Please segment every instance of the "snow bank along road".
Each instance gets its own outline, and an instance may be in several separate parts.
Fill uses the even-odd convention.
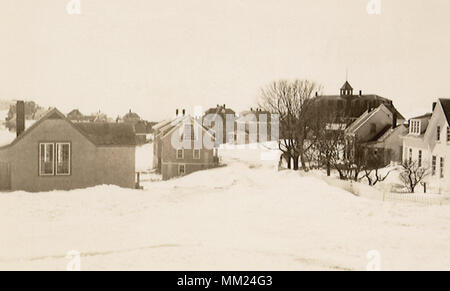
[[[319,179],[300,176],[296,173],[288,171],[275,172],[272,162],[261,162],[258,155],[235,151],[225,156],[226,167],[196,173],[171,181],[148,183],[144,191],[105,186],[66,192],[61,191],[33,194],[21,192],[0,194],[0,269],[48,269],[65,270],[69,260],[66,255],[71,249],[81,252],[81,270],[133,269],[158,270],[186,269],[191,270],[311,270],[365,270],[368,263],[367,252],[377,250],[381,255],[381,269],[450,269],[450,207],[374,201],[356,197],[342,190],[327,185]]]

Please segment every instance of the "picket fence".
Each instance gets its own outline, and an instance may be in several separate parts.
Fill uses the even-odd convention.
[[[439,205],[450,204],[450,197],[446,195],[428,194],[417,194],[395,193],[389,191],[389,189],[383,190],[378,189],[364,184],[352,181],[345,181],[330,177],[326,177],[316,174],[312,174],[316,177],[326,182],[328,185],[340,188],[353,194],[357,196],[369,199],[382,201],[403,202],[411,202],[420,203],[424,205]]]

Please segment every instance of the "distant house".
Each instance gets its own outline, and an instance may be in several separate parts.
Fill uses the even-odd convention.
[[[236,120],[236,130],[234,140],[239,144],[247,143],[252,143],[270,141],[272,138],[272,126],[271,128],[272,117],[270,112],[258,108],[256,109],[250,108],[250,110],[245,111],[241,112]]]
[[[430,182],[445,191],[450,191],[450,103],[450,99],[439,99],[438,102],[433,103],[432,112],[427,114],[410,119],[409,124],[409,133],[403,137],[403,145],[405,149],[403,157],[403,161],[408,161],[417,162],[420,167],[429,168],[431,173]]]
[[[190,116],[181,116],[169,121],[164,121],[154,126],[154,168],[162,175],[163,181],[174,177],[181,176],[200,170],[211,168],[217,166],[218,162],[217,150],[214,146],[215,142],[214,136],[205,128],[201,125],[199,121]],[[183,143],[175,147],[172,142],[179,139]],[[199,147],[195,147],[195,143],[199,141],[200,137],[203,141]],[[206,139],[211,142],[211,147],[205,146]]]
[[[143,120],[142,120],[140,116],[136,113],[132,112],[130,108],[128,113],[123,116],[122,118],[118,117],[115,122],[121,122],[131,124],[133,125],[135,131],[137,143],[139,145],[146,144],[149,139],[152,130],[152,126],[149,121]]]
[[[71,121],[76,123],[87,122],[108,122],[108,120],[107,116],[99,111],[93,114],[89,115],[85,115],[81,113],[79,109],[75,109],[73,110],[67,114],[67,118]]]
[[[123,116],[122,121],[126,123],[130,123],[134,124],[138,123],[141,119],[139,115],[138,114],[131,111],[131,108],[128,113]]]
[[[358,94],[354,94],[354,89],[347,80],[341,88],[339,95],[320,95],[317,93],[313,99],[315,103],[314,103],[318,108],[319,113],[334,118],[334,116],[338,117],[345,123],[349,124],[359,118],[363,113],[369,109],[373,109],[378,107],[382,104],[386,106],[392,112],[397,114],[398,119],[405,119],[398,111],[393,104],[393,100],[373,94],[365,94],[360,90]]]
[[[132,189],[135,185],[135,136],[132,126],[126,124],[104,123],[73,123],[56,109],[52,109],[43,117],[26,130],[18,132],[18,137],[8,145],[0,147],[0,190],[21,190],[33,192],[60,189],[65,190],[88,187],[103,184],[111,184]]]
[[[401,137],[407,132],[407,127],[402,124],[406,121],[403,118],[399,119],[396,111],[392,112],[392,109],[388,108],[385,104],[382,104],[374,109],[370,109],[366,111],[357,119],[353,123],[349,125],[345,131],[346,139],[351,143],[356,142],[379,151],[384,150],[385,154],[386,162],[392,161],[397,162],[402,162],[402,148],[403,142]]]
[[[147,143],[149,134],[149,127],[147,124],[147,122],[141,121],[139,121],[133,125],[136,137],[136,141],[138,145],[141,145]]]
[[[163,135],[167,127],[171,126],[172,121],[173,122],[178,122],[175,120],[164,120],[160,122],[153,126],[153,134],[154,138],[153,143],[153,169],[156,169],[157,173],[161,173],[162,155],[162,145],[161,138]]]
[[[215,131],[216,131],[216,128],[218,120],[222,120],[222,134],[221,138],[216,140],[218,144],[224,144],[228,142],[234,142],[235,132],[236,128],[235,127],[235,123],[236,115],[235,111],[230,108],[227,108],[225,104],[221,105],[223,106],[218,105],[205,111],[204,115],[202,119],[202,124],[206,127]]]
[[[89,118],[90,121],[93,122],[101,123],[110,122],[110,123],[114,122],[114,120],[108,117],[107,114],[104,113],[99,110],[98,112],[92,114]]]
[[[75,109],[73,110],[67,114],[67,118],[72,121],[75,122],[81,122],[86,121],[86,116],[85,116],[77,109]]]

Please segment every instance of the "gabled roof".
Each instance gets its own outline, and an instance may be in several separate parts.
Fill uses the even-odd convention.
[[[230,114],[234,115],[235,113],[235,111],[230,108],[225,107],[223,106],[219,106],[219,105],[216,107],[212,107],[205,111],[205,115],[210,114]]]
[[[374,137],[373,137],[371,141],[378,141],[384,136],[392,129],[392,125],[388,125],[386,126]]]
[[[185,125],[189,125],[193,126],[194,125],[198,125],[200,129],[201,128],[203,132],[205,132],[211,136],[213,140],[215,140],[215,136],[210,133],[210,129],[205,128],[203,125],[194,118],[190,116],[184,116],[183,118],[174,120],[171,124],[163,129],[161,133],[162,135],[162,139],[166,138],[168,136],[175,130],[183,126],[183,130],[184,132]],[[191,134],[194,134],[192,127],[191,128]]]
[[[357,119],[345,130],[347,134],[348,133],[352,134],[355,133],[360,127],[360,126],[366,122],[371,118],[378,112],[381,110],[387,110],[391,112],[392,113],[390,109],[388,108],[383,104],[380,105],[380,106],[374,109],[369,112],[368,110],[366,111]]]
[[[134,130],[132,125],[123,126],[123,124],[109,123],[73,123],[63,114],[55,108],[53,108],[47,112],[44,116],[27,129],[14,140],[11,143],[0,148],[3,148],[11,146],[15,144],[46,120],[51,119],[60,119],[65,121],[84,136],[95,145],[100,146],[129,146],[136,145]]]
[[[187,117],[185,116],[181,116],[183,117],[177,116],[179,117],[176,117],[172,120],[167,120],[159,123],[157,128],[155,129],[159,132],[156,133],[156,136],[163,136],[175,126],[182,120]]]
[[[445,115],[449,126],[450,126],[450,99],[444,99],[442,98],[438,100],[441,104]]]
[[[430,119],[432,117],[432,113],[427,113],[425,114],[411,118],[410,120],[421,119]]]
[[[156,131],[165,126],[171,122],[171,120],[164,120],[152,126],[152,128],[155,132]]]
[[[261,116],[265,115],[267,117],[265,121],[270,122],[271,118],[272,117],[270,112],[265,110],[261,110],[257,109],[258,110],[250,110],[242,111],[236,121],[240,122],[241,121],[247,121],[246,118],[246,116],[252,114],[256,117],[256,121],[259,121]]]
[[[391,135],[400,130],[407,130],[407,128],[406,126],[402,124],[403,125],[399,125],[395,128],[390,127],[392,126],[387,126],[375,137],[370,141],[366,143],[368,144],[372,144],[381,143],[387,140]]]
[[[347,80],[341,88],[341,90],[353,90],[352,86],[350,85],[348,81]]]

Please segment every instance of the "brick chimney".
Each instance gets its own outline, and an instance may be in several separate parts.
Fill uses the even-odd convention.
[[[179,113],[179,109],[176,109],[176,117],[178,117]]]
[[[16,131],[18,137],[25,129],[25,105],[24,101],[17,101],[16,106]]]
[[[432,111],[433,113],[437,105],[437,102],[433,102],[432,107]]]
[[[185,116],[186,110],[184,108],[182,111],[182,115]]]
[[[393,114],[392,127],[394,130],[397,126],[398,120],[397,113],[395,112]]]

